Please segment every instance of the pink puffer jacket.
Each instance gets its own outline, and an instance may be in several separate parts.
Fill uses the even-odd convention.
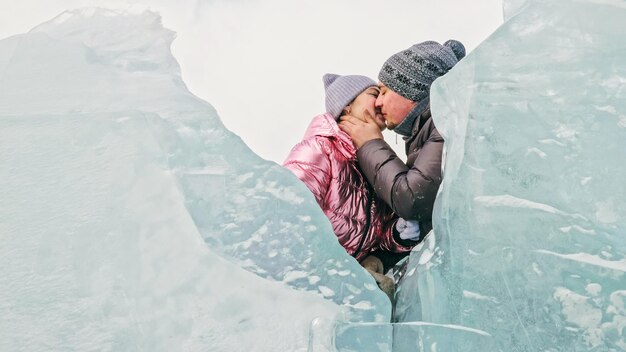
[[[293,148],[284,163],[285,167],[293,172],[312,192],[321,208],[330,221],[340,244],[353,256],[360,261],[371,252],[379,248],[394,252],[408,252],[412,247],[405,247],[396,242],[393,237],[393,227],[398,219],[386,204],[377,197],[358,168],[356,161],[356,150],[349,136],[339,128],[336,122],[330,114],[324,114],[315,117],[310,124],[302,141]]]

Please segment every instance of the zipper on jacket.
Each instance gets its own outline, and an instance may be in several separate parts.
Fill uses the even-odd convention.
[[[368,194],[367,204],[366,209],[366,222],[365,226],[364,231],[359,244],[352,256],[356,259],[361,250],[370,228],[371,224],[371,209],[373,201],[373,190],[367,181],[365,181],[367,186]]]

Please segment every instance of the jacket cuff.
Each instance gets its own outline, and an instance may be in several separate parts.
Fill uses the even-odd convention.
[[[402,239],[399,235],[399,234],[394,225],[393,230],[393,238],[395,242],[402,246],[406,247],[411,248],[418,244],[421,240],[421,235],[420,233],[420,238],[417,240]]]

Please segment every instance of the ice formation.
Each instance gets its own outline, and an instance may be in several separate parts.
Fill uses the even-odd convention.
[[[408,270],[400,284],[394,324],[389,324],[389,304],[370,277],[343,251],[307,189],[287,171],[254,155],[238,138],[224,128],[212,107],[188,92],[169,48],[174,34],[162,27],[155,13],[132,14],[96,9],[69,11],[29,32],[0,41],[0,254],[0,350],[58,350],[363,351],[620,351],[626,349],[626,168],[626,42],[626,4],[619,0],[505,0],[506,23],[432,87],[432,109],[436,124],[446,139],[445,178],[436,204],[435,229],[410,255]]]
[[[390,319],[390,303],[371,278],[341,247],[310,192],[290,172],[253,154],[238,137],[225,129],[213,108],[187,91],[169,47],[175,35],[162,27],[159,16],[153,12],[131,13],[97,9],[69,11],[27,33],[0,40],[0,266],[0,351],[96,350],[301,351],[307,349],[309,325],[313,319],[384,322]]]
[[[431,92],[434,121],[446,141],[444,181],[436,203],[434,233],[412,253],[407,276],[403,279],[395,318],[401,321],[418,321],[467,327],[487,333],[488,351],[623,351],[626,347],[626,138],[626,41],[622,40],[626,35],[626,1],[554,1],[509,2],[506,23],[434,85]],[[442,338],[437,341],[438,350],[475,350],[463,342]]]

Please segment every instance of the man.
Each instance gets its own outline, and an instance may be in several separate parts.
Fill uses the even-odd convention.
[[[402,228],[398,228],[394,233],[398,242],[407,246],[415,246],[432,228],[432,213],[435,199],[441,180],[441,167],[443,140],[432,121],[429,101],[431,84],[450,70],[465,54],[465,48],[459,41],[450,40],[442,45],[433,41],[422,42],[391,56],[383,65],[378,75],[381,92],[376,101],[376,108],[380,110],[389,129],[403,136],[407,157],[405,164],[384,140],[379,128],[372,117],[365,122],[350,116],[344,116],[339,125],[342,130],[350,135],[357,149],[357,158],[361,169],[379,197],[389,204],[393,211],[402,218],[410,221],[398,222],[399,226],[419,226],[420,237],[401,238]],[[382,260],[385,272],[397,262],[401,257],[379,253],[375,255]]]

